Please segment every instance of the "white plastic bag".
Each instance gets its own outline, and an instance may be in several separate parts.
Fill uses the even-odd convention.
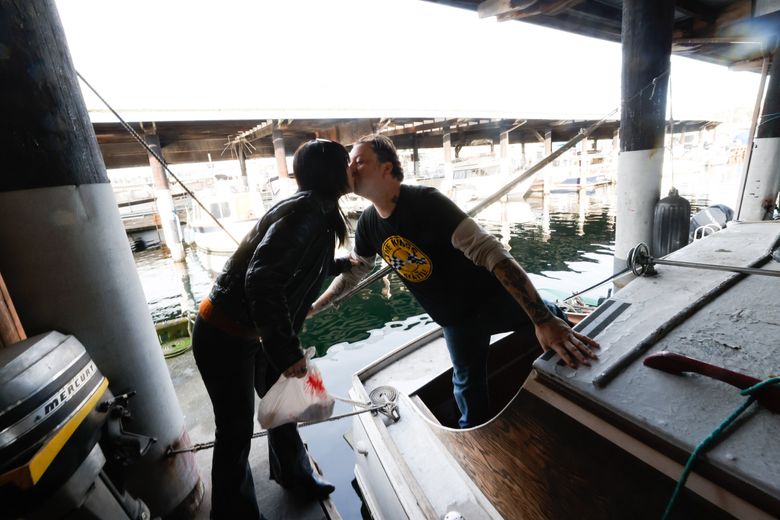
[[[258,409],[257,418],[261,427],[267,429],[293,422],[303,422],[327,419],[332,415],[335,402],[325,388],[320,372],[311,360],[315,352],[315,348],[311,347],[305,351],[307,371],[306,377],[300,378],[288,378],[282,374],[261,400]]]

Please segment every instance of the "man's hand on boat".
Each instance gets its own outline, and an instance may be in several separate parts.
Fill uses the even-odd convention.
[[[599,359],[593,350],[599,348],[598,342],[573,330],[560,318],[554,317],[535,325],[535,333],[544,351],[554,350],[570,368],[577,368],[580,364],[590,366],[590,359]]]

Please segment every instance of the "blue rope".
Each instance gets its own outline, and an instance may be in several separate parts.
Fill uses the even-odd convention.
[[[661,520],[667,520],[692,469],[692,467],[699,454],[711,446],[731,424],[756,400],[755,393],[762,388],[770,384],[776,384],[780,383],[780,377],[773,377],[741,391],[740,394],[744,396],[748,396],[748,399],[741,405],[727,418],[719,425],[703,440],[698,444],[689,457],[674,490]]]

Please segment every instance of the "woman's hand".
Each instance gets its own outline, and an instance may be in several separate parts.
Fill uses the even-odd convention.
[[[296,377],[297,378],[301,378],[305,377],[307,373],[306,358],[302,357],[301,359],[286,369],[283,373],[284,376],[290,378]]]

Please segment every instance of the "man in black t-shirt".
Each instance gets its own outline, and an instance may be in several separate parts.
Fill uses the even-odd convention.
[[[430,316],[441,325],[453,365],[454,396],[462,414],[459,423],[462,428],[475,426],[489,419],[487,380],[487,354],[491,334],[526,329],[534,332],[544,350],[553,350],[570,366],[589,365],[589,359],[597,359],[592,349],[599,347],[595,341],[574,331],[562,320],[551,313],[522,268],[493,236],[480,227],[449,199],[434,188],[401,184],[403,172],[391,139],[378,135],[370,135],[360,139],[351,152],[351,172],[354,176],[355,192],[371,201],[372,205],[361,214],[356,231],[352,271],[338,277],[311,308],[316,311],[356,284],[374,267],[375,255],[380,255],[392,268]]]

